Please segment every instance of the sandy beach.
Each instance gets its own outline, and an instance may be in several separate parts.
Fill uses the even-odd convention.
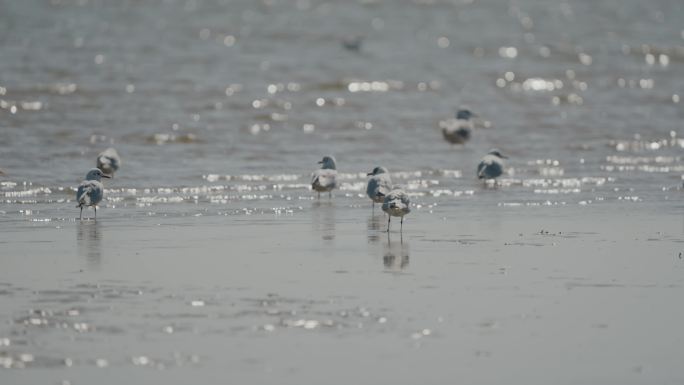
[[[682,342],[678,329],[684,319],[684,311],[675,305],[683,292],[683,223],[680,213],[659,212],[641,204],[624,214],[609,205],[599,208],[494,208],[483,213],[466,207],[437,216],[419,212],[406,221],[404,233],[385,233],[384,218],[365,207],[343,210],[337,202],[323,200],[300,215],[243,217],[200,217],[144,220],[133,223],[121,220],[6,225],[0,236],[3,252],[0,341],[5,341],[2,365],[33,369],[1,372],[4,379],[13,384],[58,383],[187,383],[200,378],[203,383],[345,384],[352,383],[443,384],[446,378],[480,384],[513,383],[643,383],[645,379],[665,384],[683,381],[678,358]]]

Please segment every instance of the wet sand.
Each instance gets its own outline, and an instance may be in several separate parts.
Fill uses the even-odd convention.
[[[666,213],[660,205],[635,204],[629,212],[610,204],[593,207],[471,208],[448,209],[443,217],[416,209],[406,220],[403,237],[396,231],[385,233],[385,217],[367,207],[348,208],[339,202],[321,200],[297,214],[279,216],[142,218],[133,222],[123,218],[108,218],[104,209],[98,222],[31,223],[6,221],[0,224],[3,268],[0,272],[0,366],[25,369],[0,371],[0,376],[7,384],[70,383],[218,384],[223,383],[335,384],[363,383],[438,384],[456,381],[474,384],[681,383],[684,379],[681,367],[683,309],[679,304],[683,292],[684,223],[680,208]]]

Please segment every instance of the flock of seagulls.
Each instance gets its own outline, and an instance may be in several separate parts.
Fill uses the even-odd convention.
[[[373,210],[376,203],[382,203],[382,210],[388,214],[388,220],[387,233],[390,229],[391,216],[397,216],[401,217],[401,227],[403,230],[403,217],[410,212],[410,201],[408,195],[400,188],[393,188],[389,172],[385,167],[379,166],[374,168],[372,172],[366,175],[370,177],[367,184],[366,193],[373,203]]]
[[[371,201],[374,210],[376,203],[382,203],[382,209],[388,216],[387,232],[390,232],[391,217],[400,217],[400,231],[402,231],[404,216],[411,212],[409,195],[401,187],[393,185],[387,168],[378,165],[367,175],[369,178],[367,183],[366,194]],[[475,126],[473,118],[478,116],[467,108],[463,107],[456,112],[455,118],[439,122],[444,139],[451,144],[463,144],[468,141]],[[319,163],[321,168],[313,172],[311,185],[313,190],[318,192],[318,197],[320,200],[320,192],[327,192],[332,197],[332,190],[337,187],[337,173],[335,157],[325,156]],[[483,157],[477,167],[477,179],[488,180],[495,179],[504,173],[504,159],[508,158],[501,154],[499,150],[493,149]]]
[[[400,217],[400,231],[403,231],[403,223],[404,217],[411,212],[410,197],[400,186],[393,185],[388,169],[378,165],[368,175],[366,194],[372,202],[373,211],[376,203],[381,204],[382,209],[388,216],[387,232],[390,232],[391,217]],[[104,187],[101,178],[112,178],[121,165],[120,156],[114,148],[108,148],[99,154],[96,161],[97,168],[91,169],[77,189],[76,199],[78,203],[76,207],[81,209],[79,219],[83,219],[83,207],[94,207],[96,219],[97,206],[103,198]],[[463,144],[469,140],[474,127],[472,118],[477,116],[467,108],[462,108],[457,111],[454,119],[450,119],[440,122],[444,139],[448,142],[454,144]],[[316,191],[319,199],[322,192],[327,192],[331,199],[333,189],[338,188],[336,159],[329,155],[324,157],[318,163],[322,166],[313,172],[311,183],[312,190]],[[477,178],[485,180],[495,179],[504,173],[504,161],[507,157],[501,154],[498,150],[494,149],[484,156],[477,167]]]
[[[76,195],[76,200],[78,203],[77,208],[80,208],[80,214],[79,219],[83,219],[83,207],[93,207],[96,219],[97,206],[103,198],[104,194],[104,187],[100,178],[113,178],[114,173],[117,171],[121,163],[121,160],[117,152],[114,148],[109,148],[99,154],[96,162],[97,168],[91,169],[87,174],[84,181],[79,184]]]
[[[371,201],[374,209],[376,203],[382,203],[382,209],[388,216],[387,232],[390,232],[391,217],[400,217],[400,231],[403,231],[403,217],[411,212],[409,195],[401,187],[393,185],[387,168],[378,165],[368,174],[369,178],[367,183],[366,194]],[[318,196],[320,200],[320,192],[328,192],[331,198],[332,190],[337,187],[337,173],[335,159],[331,156],[325,156],[319,163],[323,166],[314,172],[312,178],[312,189],[318,192]],[[477,178],[486,180],[494,179],[502,175],[504,166],[503,161],[506,157],[497,150],[492,150],[483,157],[477,168]]]
[[[470,138],[475,127],[475,123],[473,119],[478,116],[466,107],[460,107],[456,113],[455,118],[440,121],[439,125],[442,130],[442,134],[445,140],[452,144],[465,144]],[[477,168],[477,175],[478,179],[494,179],[503,174],[504,166],[504,159],[508,158],[502,155],[499,150],[493,149],[483,157]]]
[[[374,208],[376,203],[382,203],[382,210],[388,214],[388,222],[387,233],[390,229],[391,216],[401,217],[401,227],[403,231],[403,217],[410,212],[410,199],[404,190],[397,186],[393,186],[391,180],[388,170],[385,167],[379,166],[373,169],[372,172],[367,174],[369,178],[366,191],[368,196],[371,200]],[[311,185],[313,190],[318,192],[318,198],[320,199],[320,192],[328,192],[330,198],[332,195],[332,190],[338,186],[336,164],[334,156],[324,156],[322,160],[318,162],[322,167],[313,172]]]

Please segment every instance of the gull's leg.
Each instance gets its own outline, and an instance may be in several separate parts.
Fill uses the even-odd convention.
[[[97,215],[97,206],[93,206],[94,208],[95,215],[94,216],[95,221],[97,217],[96,213]]]
[[[320,192],[318,192],[318,198],[320,201]]]
[[[389,234],[390,230],[390,225],[391,219],[391,215],[388,214],[388,220],[387,231]]]
[[[403,217],[402,215],[401,219],[400,234],[403,230]]]
[[[332,195],[331,191],[329,191],[329,199],[331,199]]]
[[[80,206],[80,213],[79,220],[82,220],[82,216],[83,206]]]

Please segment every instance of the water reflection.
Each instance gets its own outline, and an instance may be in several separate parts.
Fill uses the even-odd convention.
[[[367,222],[367,229],[368,243],[377,243],[381,239],[381,235],[384,229],[382,226],[385,221],[384,220],[385,217],[382,215],[373,213],[372,215],[368,217]]]
[[[335,239],[335,209],[334,202],[330,200],[317,200],[312,203],[312,224],[315,231],[321,234],[321,238],[326,241],[331,241]]]
[[[403,241],[403,236],[400,235],[398,240],[392,240],[389,234],[388,235],[383,257],[383,264],[388,269],[395,270],[403,270],[409,265],[409,243]]]
[[[101,239],[102,241],[102,231],[99,222],[93,221],[77,221],[77,239],[79,255],[85,257],[87,262],[90,267],[97,267],[101,264],[102,256]]]

